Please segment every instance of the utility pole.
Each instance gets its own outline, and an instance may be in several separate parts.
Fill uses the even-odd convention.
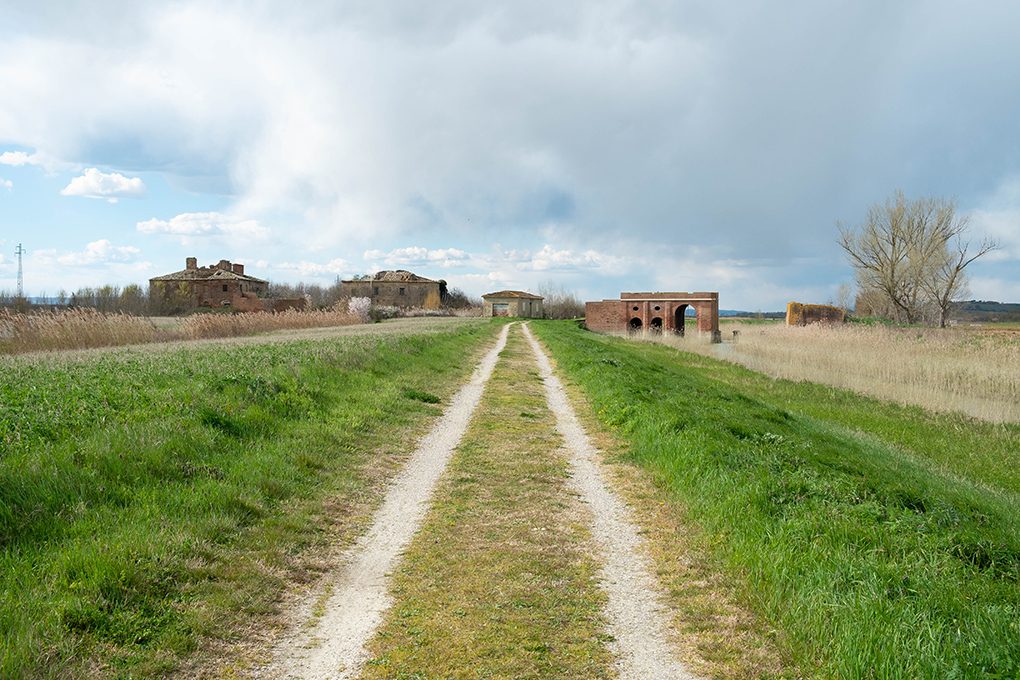
[[[15,250],[18,260],[16,296],[17,300],[21,301],[24,297],[23,284],[23,272],[22,257],[25,252],[21,243],[20,242]]]

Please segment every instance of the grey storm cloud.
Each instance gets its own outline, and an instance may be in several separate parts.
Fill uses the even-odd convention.
[[[1014,3],[886,2],[538,2],[454,2],[189,3],[61,3],[60,8],[1,9],[0,71],[10,103],[0,113],[0,141],[18,143],[78,164],[101,163],[131,171],[157,170],[230,193],[238,214],[299,216],[323,247],[374,234],[446,235],[454,248],[458,238],[497,239],[554,227],[562,239],[620,253],[657,243],[674,256],[690,249],[775,270],[777,263],[812,257],[825,269],[840,261],[834,242],[835,220],[855,221],[892,191],[955,196],[963,209],[975,209],[1020,173],[1020,91],[1011,80],[1020,70],[1020,7]],[[41,80],[17,77],[42,57],[47,65]]]

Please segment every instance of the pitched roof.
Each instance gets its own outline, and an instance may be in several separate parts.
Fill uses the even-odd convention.
[[[423,277],[406,270],[382,270],[373,275],[370,279],[357,279],[345,280],[344,283],[353,283],[369,281],[396,282],[410,282],[433,283],[439,283],[437,281]]]
[[[373,277],[373,280],[382,281],[401,281],[424,282],[435,283],[436,281],[415,274],[406,270],[384,270],[376,273]]]
[[[255,283],[268,284],[268,281],[251,276],[237,273],[214,266],[191,269],[187,269],[164,275],[150,278],[149,281],[183,281],[206,280],[236,280]]]
[[[495,292],[482,295],[483,299],[498,298],[513,298],[534,299],[541,300],[545,298],[528,292],[511,290],[504,290]]]

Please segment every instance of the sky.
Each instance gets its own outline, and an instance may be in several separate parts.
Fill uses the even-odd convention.
[[[623,291],[719,291],[722,309],[779,310],[789,301],[832,303],[853,274],[837,242],[837,221],[853,225],[894,192],[954,199],[974,238],[995,237],[1002,248],[971,266],[968,298],[1020,302],[1020,3],[927,1],[757,2],[465,0],[332,2],[0,1],[0,291],[15,288],[17,243],[23,244],[26,295],[41,295],[88,286],[136,283],[183,268],[188,255],[207,265],[222,259],[245,263],[247,273],[276,282],[330,284],[338,277],[400,267],[475,294],[504,289],[565,288],[586,299],[611,298]]]

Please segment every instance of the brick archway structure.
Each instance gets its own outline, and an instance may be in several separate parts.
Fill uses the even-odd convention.
[[[691,307],[696,310],[698,332],[710,334],[713,342],[720,342],[718,292],[637,292],[633,293],[621,293],[620,299],[586,302],[585,324],[589,330],[600,332],[626,332],[634,328],[633,320],[640,320],[639,328],[648,329],[654,326],[661,326],[662,332],[684,334],[684,324],[679,322],[685,319],[686,308]]]

